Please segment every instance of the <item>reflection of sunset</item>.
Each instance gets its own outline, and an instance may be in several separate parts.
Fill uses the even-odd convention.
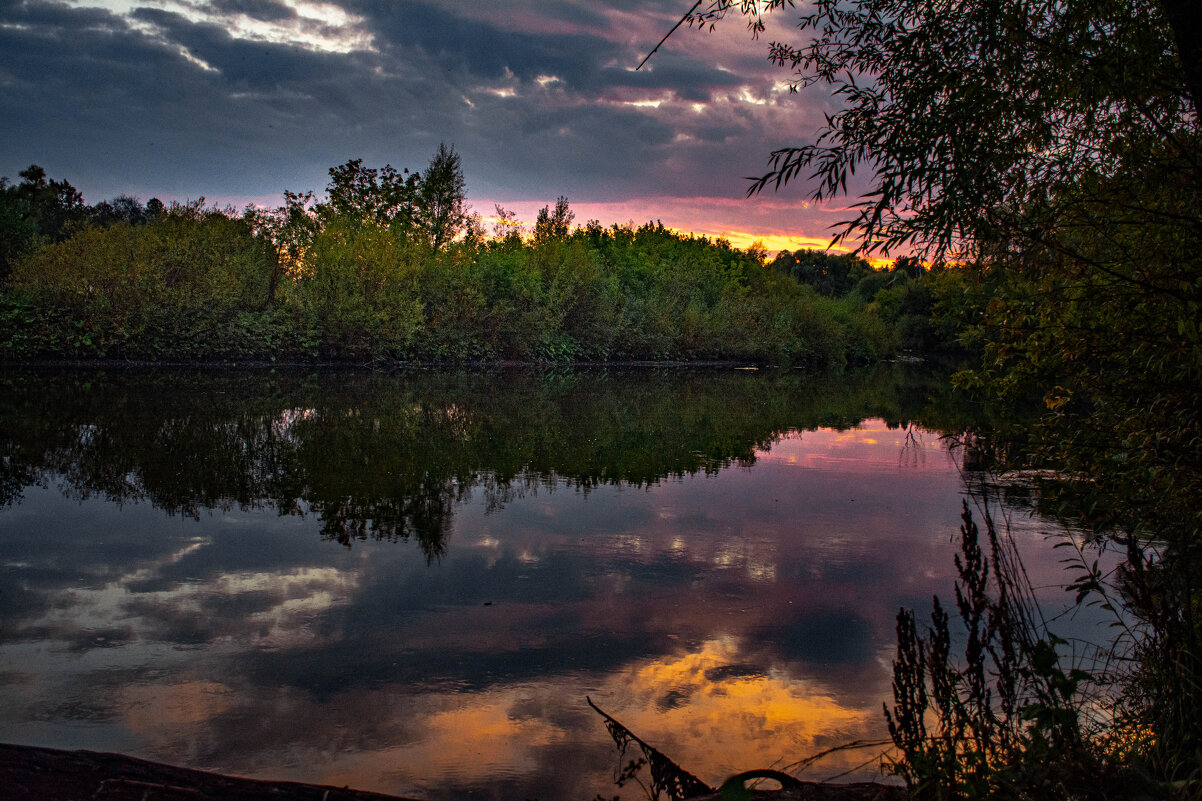
[[[879,710],[848,708],[807,681],[795,679],[775,669],[761,670],[743,663],[738,649],[729,638],[706,641],[697,651],[662,658],[634,668],[619,678],[614,697],[622,699],[622,707],[611,710],[624,724],[662,750],[687,769],[700,773],[708,781],[719,781],[726,775],[759,766],[790,763],[837,743],[880,733]]]
[[[137,684],[126,687],[122,693],[123,719],[126,726],[152,740],[170,740],[178,736],[177,728],[206,722],[222,714],[233,702],[233,691],[228,687],[218,683],[197,680],[173,684]]]
[[[583,706],[587,694],[630,729],[704,780],[715,783],[732,773],[755,766],[785,765],[842,742],[883,734],[877,698],[863,708],[849,706],[811,680],[796,677],[779,668],[752,666],[733,638],[716,637],[689,651],[636,661],[603,677],[555,675],[520,684],[498,684],[480,691],[410,694],[401,686],[387,686],[382,694],[341,693],[331,706],[339,712],[324,720],[323,730],[345,732],[360,727],[378,731],[378,736],[349,745],[330,735],[314,748],[304,779],[337,785],[357,785],[421,796],[448,786],[481,787],[506,777],[518,777],[543,769],[561,748],[589,748],[607,755],[592,775],[579,766],[577,781],[604,783],[616,758],[601,720]],[[858,752],[823,760],[820,771],[832,773],[861,762],[866,756]],[[297,699],[286,702],[295,714]]]
[[[945,444],[935,434],[914,432],[901,428],[891,429],[880,419],[863,422],[854,428],[845,430],[820,429],[791,434],[774,443],[769,450],[757,452],[757,461],[782,462],[807,468],[830,469],[840,472],[869,473],[897,469],[930,471],[953,474],[957,472],[955,464],[948,456]]]
[[[432,711],[397,710],[398,714],[414,715],[407,723],[421,733],[421,739],[414,743],[367,753],[347,755],[327,772],[318,774],[318,781],[336,785],[361,784],[364,775],[404,776],[411,782],[420,782],[434,776],[452,778],[458,782],[486,782],[501,776],[528,771],[536,767],[538,751],[566,739],[563,730],[540,717],[516,715],[513,709],[525,699],[521,687],[486,693],[435,697]]]

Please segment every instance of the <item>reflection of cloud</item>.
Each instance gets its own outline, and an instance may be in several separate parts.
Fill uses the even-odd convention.
[[[124,646],[140,640],[148,644],[158,640],[197,643],[228,637],[268,647],[296,646],[317,637],[311,626],[313,619],[331,608],[347,603],[357,582],[353,572],[330,568],[297,567],[276,572],[242,571],[215,574],[204,579],[164,580],[161,571],[177,564],[210,543],[202,538],[195,538],[190,544],[93,589],[66,590],[40,617],[24,620],[16,632],[18,638],[48,638],[68,643],[73,651]],[[166,584],[164,589],[145,589]]]
[[[386,681],[374,685],[353,684],[324,698],[281,687],[227,695],[224,684],[189,679],[164,686],[129,689],[124,696],[137,707],[126,715],[126,725],[146,738],[160,758],[199,762],[246,774],[279,777],[279,764],[290,764],[290,778],[433,798],[456,798],[509,781],[529,797],[589,797],[608,788],[615,756],[600,719],[584,708],[583,697],[589,694],[632,730],[710,783],[738,770],[795,760],[839,742],[880,734],[879,698],[867,699],[863,708],[850,705],[794,672],[750,659],[733,638],[718,637],[687,650],[656,657],[637,658],[606,673],[548,673],[516,683],[498,681],[472,692]]]
[[[850,708],[801,679],[773,669],[758,669],[742,661],[744,657],[731,638],[710,639],[693,651],[667,656],[631,667],[627,673],[615,677],[606,688],[621,705],[608,711],[642,738],[655,745],[688,770],[703,773],[702,778],[714,782],[740,770],[790,762],[826,748],[830,743],[877,735],[882,726],[875,704],[870,708]]]
[[[233,637],[266,647],[294,646],[311,641],[317,636],[309,623],[322,612],[347,603],[354,590],[356,578],[353,572],[330,568],[301,567],[277,572],[237,572],[218,574],[202,582],[181,583],[164,590],[138,593],[129,597],[125,608],[157,624],[154,635],[168,639],[179,636],[179,631],[192,632],[192,639],[208,640]]]
[[[542,717],[520,715],[515,713],[529,694],[529,688],[505,688],[481,694],[431,696],[423,702],[424,711],[412,710],[406,726],[421,733],[421,738],[415,742],[349,757],[321,776],[320,782],[338,785],[354,784],[365,775],[384,775],[405,776],[409,782],[429,781],[444,786],[483,784],[503,775],[524,774],[537,768],[539,751],[565,740],[565,731]]]

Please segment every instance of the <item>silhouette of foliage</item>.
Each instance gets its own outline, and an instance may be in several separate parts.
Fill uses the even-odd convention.
[[[464,231],[469,221],[469,212],[465,198],[465,182],[459,156],[452,148],[441,142],[438,150],[421,176],[417,207],[416,222],[428,241],[431,249],[436,254]]]
[[[896,384],[908,387],[913,380],[885,371],[839,385],[794,374],[754,375],[733,371],[648,371],[560,374],[510,370],[497,374],[440,372],[394,375],[326,370],[317,372],[94,370],[82,372],[7,372],[0,380],[0,504],[17,502],[23,488],[43,481],[80,497],[101,496],[117,502],[146,500],[172,514],[197,517],[205,509],[270,507],[283,514],[314,515],[323,537],[350,547],[359,540],[414,541],[433,560],[445,551],[455,505],[474,492],[499,505],[530,490],[566,485],[587,492],[600,485],[648,486],[666,479],[753,463],[756,452],[793,427],[854,426],[867,416],[883,416],[899,425],[927,412],[930,385],[912,389],[903,404]]]

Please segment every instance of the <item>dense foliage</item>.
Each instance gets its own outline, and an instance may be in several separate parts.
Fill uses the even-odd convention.
[[[758,251],[739,251],[723,241],[684,235],[655,224],[603,227],[595,220],[577,228],[566,197],[543,209],[528,238],[510,214],[499,208],[496,236],[488,237],[466,209],[457,154],[444,146],[423,173],[366,167],[357,159],[331,169],[325,200],[289,191],[278,209],[218,210],[202,203],[141,205],[128,197],[86,208],[76,192],[74,217],[49,234],[30,236],[14,258],[7,285],[0,289],[0,358],[92,358],[154,360],[240,359],[269,360],[681,360],[731,359],[830,368],[888,358],[902,350],[929,350],[948,340],[932,329],[930,292],[920,265],[877,271],[861,259],[812,251],[785,253],[769,264]]]
[[[1202,798],[1202,562],[1202,352],[1197,333],[1202,282],[1202,17],[1188,0],[1015,0],[932,3],[915,0],[816,0],[800,19],[803,43],[772,42],[769,59],[794,71],[795,87],[826,86],[841,102],[812,141],[778,150],[751,192],[801,179],[819,201],[843,194],[857,169],[868,185],[841,231],[870,250],[911,247],[933,259],[960,259],[962,311],[954,311],[955,288],[935,296],[935,304],[984,358],[960,380],[984,402],[1027,412],[1024,422],[998,432],[1000,467],[1038,465],[1060,471],[1057,498],[1127,553],[1120,573],[1107,578],[1089,567],[1071,583],[1082,602],[1113,603],[1138,622],[1129,638],[1113,645],[1094,680],[1112,679],[1100,728],[1074,716],[1075,736],[1120,757],[1129,774],[1150,780],[1146,793]],[[1030,760],[1032,740],[1019,749],[950,747],[951,761],[925,759],[926,739],[902,737],[902,774],[928,797],[962,797],[976,794],[1024,796],[1041,764],[1081,759],[1064,737]],[[714,0],[696,6],[687,18],[708,25],[730,12],[742,12],[759,31],[762,13],[794,5],[790,0]],[[1040,797],[1104,797],[1116,788],[1079,764],[1078,785],[1041,786]],[[970,688],[937,683],[939,673],[926,673],[927,690],[942,693],[944,732],[957,730],[955,697],[972,699]],[[985,783],[963,783],[959,759],[984,754]],[[1035,672],[1046,649],[1019,653],[1019,668]],[[909,637],[908,653],[942,657]],[[1019,720],[1023,735],[1034,734],[1038,719]]]

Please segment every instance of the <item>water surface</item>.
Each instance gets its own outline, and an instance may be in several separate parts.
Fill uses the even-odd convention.
[[[786,373],[647,371],[565,374],[506,371],[489,374],[325,372],[7,372],[0,388],[0,741],[65,748],[91,748],[242,775],[320,782],[429,798],[591,799],[597,794],[641,797],[639,788],[612,786],[619,758],[586,696],[708,783],[751,767],[783,766],[840,742],[882,736],[898,607],[929,608],[931,594],[951,595],[953,541],[966,488],[961,456],[940,437],[959,420],[939,399],[941,382],[890,371],[836,381]],[[1051,525],[1017,512],[1012,519],[1038,585],[1054,588],[1063,578],[1042,537]],[[807,776],[817,779],[853,768],[867,755],[845,753],[824,761]]]

